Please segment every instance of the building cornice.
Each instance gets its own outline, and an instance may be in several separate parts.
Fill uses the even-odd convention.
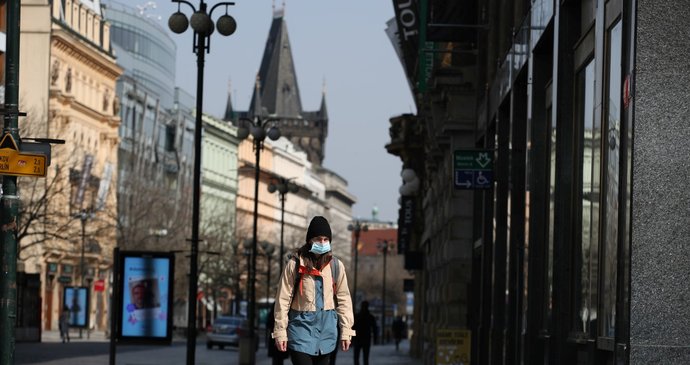
[[[75,59],[90,68],[114,81],[123,73],[123,69],[116,64],[115,58],[110,55],[105,53],[102,49],[94,49],[94,47],[89,45],[80,37],[78,38],[71,32],[62,27],[53,29],[51,42],[53,47],[64,52],[69,56]]]
[[[119,116],[108,115],[97,111],[90,107],[80,102],[71,94],[65,93],[58,89],[52,88],[50,91],[50,98],[56,101],[61,105],[69,108],[74,111],[81,113],[93,120],[95,120],[105,124],[110,127],[114,128],[118,128],[121,121]]]

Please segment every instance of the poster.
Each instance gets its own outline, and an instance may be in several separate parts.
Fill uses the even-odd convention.
[[[63,311],[69,311],[69,326],[77,328],[88,328],[88,322],[89,302],[88,298],[89,294],[87,287],[64,287],[63,294]]]
[[[471,360],[471,331],[463,329],[438,329],[436,335],[436,365],[469,365]]]
[[[172,255],[160,253],[142,253],[122,252],[120,260],[120,279],[119,288],[121,293],[120,320],[119,330],[121,339],[145,339],[171,341],[171,325],[172,315],[171,310],[173,271],[173,259]]]

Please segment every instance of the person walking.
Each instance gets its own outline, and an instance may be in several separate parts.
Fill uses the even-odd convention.
[[[392,326],[392,331],[394,336],[396,348],[396,351],[399,350],[399,345],[401,341],[405,336],[404,333],[406,330],[406,326],[402,318],[402,316],[397,316],[395,320],[393,321]]]
[[[364,365],[369,365],[369,354],[371,345],[372,333],[375,338],[377,331],[376,319],[369,311],[369,305],[368,301],[362,301],[360,305],[360,310],[355,317],[354,328],[358,335],[354,338],[354,364],[359,365],[359,355],[361,351],[363,354]]]
[[[62,343],[69,342],[70,342],[69,333],[69,310],[68,308],[64,308],[60,316],[59,317],[58,325],[62,342]]]
[[[351,299],[344,267],[341,261],[332,255],[330,242],[332,238],[330,225],[324,217],[316,216],[311,221],[308,228],[304,245],[298,249],[285,266],[279,282],[274,306],[275,316],[275,325],[272,335],[277,349],[282,352],[289,351],[293,365],[327,365],[331,354],[339,343],[341,351],[348,351],[355,332],[352,328],[354,321]],[[338,339],[338,326],[342,332]]]

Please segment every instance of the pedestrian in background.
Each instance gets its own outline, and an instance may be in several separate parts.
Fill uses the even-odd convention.
[[[62,342],[63,343],[68,342],[70,341],[69,334],[69,313],[70,315],[69,309],[65,307],[62,312],[59,318],[58,325]]]
[[[393,323],[392,324],[392,331],[394,336],[396,348],[396,352],[399,348],[399,345],[401,341],[404,337],[404,333],[406,329],[406,326],[403,320],[402,321],[402,316],[397,316]]]
[[[297,250],[285,267],[280,279],[274,307],[275,313],[275,325],[272,335],[277,349],[282,352],[289,350],[293,365],[327,365],[331,354],[338,343],[343,351],[347,351],[355,333],[352,329],[354,322],[351,299],[344,267],[341,261],[333,257],[330,244],[332,237],[330,225],[324,217],[316,216],[311,221],[307,231],[305,244]],[[342,330],[338,338],[338,325]]]
[[[368,301],[362,301],[360,305],[360,310],[355,317],[355,324],[353,328],[356,331],[357,335],[354,340],[354,364],[359,365],[359,357],[360,351],[363,352],[364,365],[369,365],[369,354],[371,345],[372,333],[375,338],[377,331],[376,319],[369,311],[369,305]]]

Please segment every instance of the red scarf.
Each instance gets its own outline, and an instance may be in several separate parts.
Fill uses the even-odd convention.
[[[300,275],[299,287],[300,295],[303,295],[303,282],[304,274],[306,274],[314,276],[322,276],[322,274],[321,270],[327,266],[330,262],[330,261],[324,265],[320,270],[313,268],[310,270],[306,267],[300,264],[298,271]],[[335,292],[335,288],[336,288],[335,284],[336,278],[332,278],[334,294]]]

